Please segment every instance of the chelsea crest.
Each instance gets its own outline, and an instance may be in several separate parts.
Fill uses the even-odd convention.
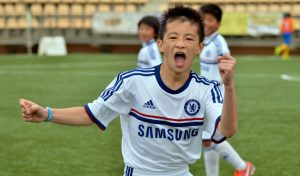
[[[184,107],[185,112],[189,115],[192,116],[193,116],[197,114],[199,112],[200,108],[200,104],[197,100],[193,99],[188,100],[185,104]]]

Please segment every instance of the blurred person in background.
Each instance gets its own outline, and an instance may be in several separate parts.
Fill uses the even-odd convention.
[[[224,95],[224,84],[221,77],[219,70],[218,62],[217,58],[220,56],[229,55],[230,53],[226,40],[217,32],[221,24],[222,14],[222,9],[218,5],[214,4],[205,4],[200,7],[199,11],[202,16],[204,20],[205,29],[204,48],[202,52],[199,57],[200,61],[200,65],[201,75],[211,80],[215,80],[220,83],[219,87],[221,91],[222,95]],[[207,176],[219,176],[219,155],[223,158],[234,167],[235,171],[234,176],[249,176],[254,174],[255,168],[252,163],[244,161],[227,140],[219,144],[214,144],[210,138],[211,135],[206,132],[203,133],[204,157],[206,172]]]
[[[141,42],[143,47],[140,50],[138,54],[138,59],[137,68],[148,68],[153,67],[159,64],[162,62],[161,55],[158,48],[156,41],[156,40],[158,36],[159,28],[160,24],[158,18],[154,16],[144,16],[138,23],[138,36]]]
[[[283,61],[284,60],[289,60],[289,58],[290,48],[292,43],[293,33],[295,29],[295,22],[293,18],[291,17],[290,13],[285,13],[280,25],[280,31],[283,39],[283,43],[275,48],[275,55],[280,55]]]

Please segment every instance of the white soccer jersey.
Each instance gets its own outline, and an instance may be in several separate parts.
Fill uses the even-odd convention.
[[[225,54],[229,54],[230,52],[228,48],[228,46],[225,40],[221,35],[216,32],[204,38],[204,48],[202,52],[199,57],[200,58],[200,62],[201,74],[202,75],[208,79],[212,80],[216,80],[220,82],[222,85],[222,79],[220,75],[218,66],[217,57]]]
[[[195,162],[201,155],[202,130],[208,131],[212,134],[212,139],[220,142],[226,139],[215,129],[220,119],[223,100],[219,89],[215,82],[208,81],[207,79],[192,72],[187,82],[179,90],[171,90],[164,84],[160,76],[160,65],[152,68],[134,70],[120,73],[108,86],[97,99],[92,102],[84,106],[90,117],[101,129],[105,130],[109,123],[119,115],[121,124],[122,134],[122,153],[126,167],[125,166],[124,175],[143,176],[153,175],[166,176],[184,176],[189,175],[188,164]]]
[[[160,52],[159,51],[158,47],[155,40],[153,39],[146,43],[143,43],[143,47],[140,50],[138,54],[138,59],[137,68],[148,68],[153,67],[157,65],[161,64],[162,61]]]

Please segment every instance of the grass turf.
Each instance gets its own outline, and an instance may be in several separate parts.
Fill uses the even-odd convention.
[[[48,123],[34,124],[23,122],[18,104],[18,98],[25,98],[35,101],[44,106],[59,107],[81,106],[97,98],[118,72],[134,68],[136,64],[136,55],[118,55],[114,54],[86,55],[77,54],[64,57],[41,57],[21,55],[0,55],[0,62],[0,162],[0,175],[7,176],[21,175],[26,176],[75,176],[79,175],[102,176],[122,175],[123,169],[123,163],[120,144],[121,134],[118,120],[114,120],[105,132],[100,131],[95,125],[88,127],[71,127]],[[239,109],[239,129],[237,135],[230,139],[230,142],[243,158],[252,162],[256,165],[258,175],[290,176],[300,175],[299,167],[300,143],[298,137],[300,133],[299,129],[300,99],[299,93],[300,87],[300,81],[287,81],[280,78],[281,73],[300,78],[300,59],[295,57],[286,63],[275,57],[239,56],[238,61],[236,79]],[[194,175],[204,175],[203,158],[189,167]],[[231,166],[221,159],[220,166],[220,175],[232,175],[233,170]],[[195,71],[199,71],[197,60],[193,64]]]

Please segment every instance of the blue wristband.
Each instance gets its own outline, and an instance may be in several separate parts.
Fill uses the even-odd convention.
[[[51,122],[53,114],[52,108],[50,107],[46,107],[46,108],[48,111],[48,117],[46,121],[49,122]]]

